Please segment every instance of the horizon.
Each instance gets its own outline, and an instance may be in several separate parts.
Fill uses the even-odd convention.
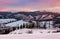
[[[10,11],[0,11],[1,12],[9,12],[13,13],[24,12],[37,12],[35,11],[42,12],[47,12],[58,13],[60,14],[60,12],[48,11],[45,10],[41,11],[37,10],[33,11],[20,11],[12,10]]]

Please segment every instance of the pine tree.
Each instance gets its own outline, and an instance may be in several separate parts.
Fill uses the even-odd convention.
[[[23,28],[25,28],[25,24],[23,22]]]
[[[29,26],[26,22],[26,28],[29,28]]]
[[[36,25],[37,23],[37,28],[39,28],[39,22],[37,20]]]
[[[46,29],[46,21],[43,28]]]
[[[22,30],[23,26],[23,25],[21,25],[20,27]]]

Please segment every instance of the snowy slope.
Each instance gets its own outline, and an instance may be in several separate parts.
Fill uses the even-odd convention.
[[[14,27],[15,26],[19,26],[23,24],[24,23],[29,23],[22,20],[20,20],[18,21],[6,24],[6,26]]]
[[[11,21],[16,21],[16,19],[0,19],[0,23],[7,23]]]
[[[0,39],[60,39],[60,33],[45,33],[47,34],[44,33],[42,34],[35,34],[37,35],[33,34],[12,34],[4,35],[0,35]]]
[[[54,31],[54,33],[58,30],[56,29],[45,29],[47,30],[43,29],[18,29],[20,30],[16,30],[9,33],[10,34],[37,34],[46,33],[44,34],[49,33],[53,33]],[[29,33],[30,32],[32,33]]]

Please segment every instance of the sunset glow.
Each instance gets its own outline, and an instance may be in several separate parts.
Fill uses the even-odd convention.
[[[20,11],[29,11],[33,10],[31,11],[37,10],[41,11],[42,10],[51,11],[56,12],[60,12],[59,9],[60,11],[60,0],[0,0],[0,11],[9,11],[13,10]]]

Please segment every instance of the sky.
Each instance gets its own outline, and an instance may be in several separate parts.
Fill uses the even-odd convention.
[[[0,11],[45,11],[43,10],[55,12],[60,12],[60,0],[0,0]]]

